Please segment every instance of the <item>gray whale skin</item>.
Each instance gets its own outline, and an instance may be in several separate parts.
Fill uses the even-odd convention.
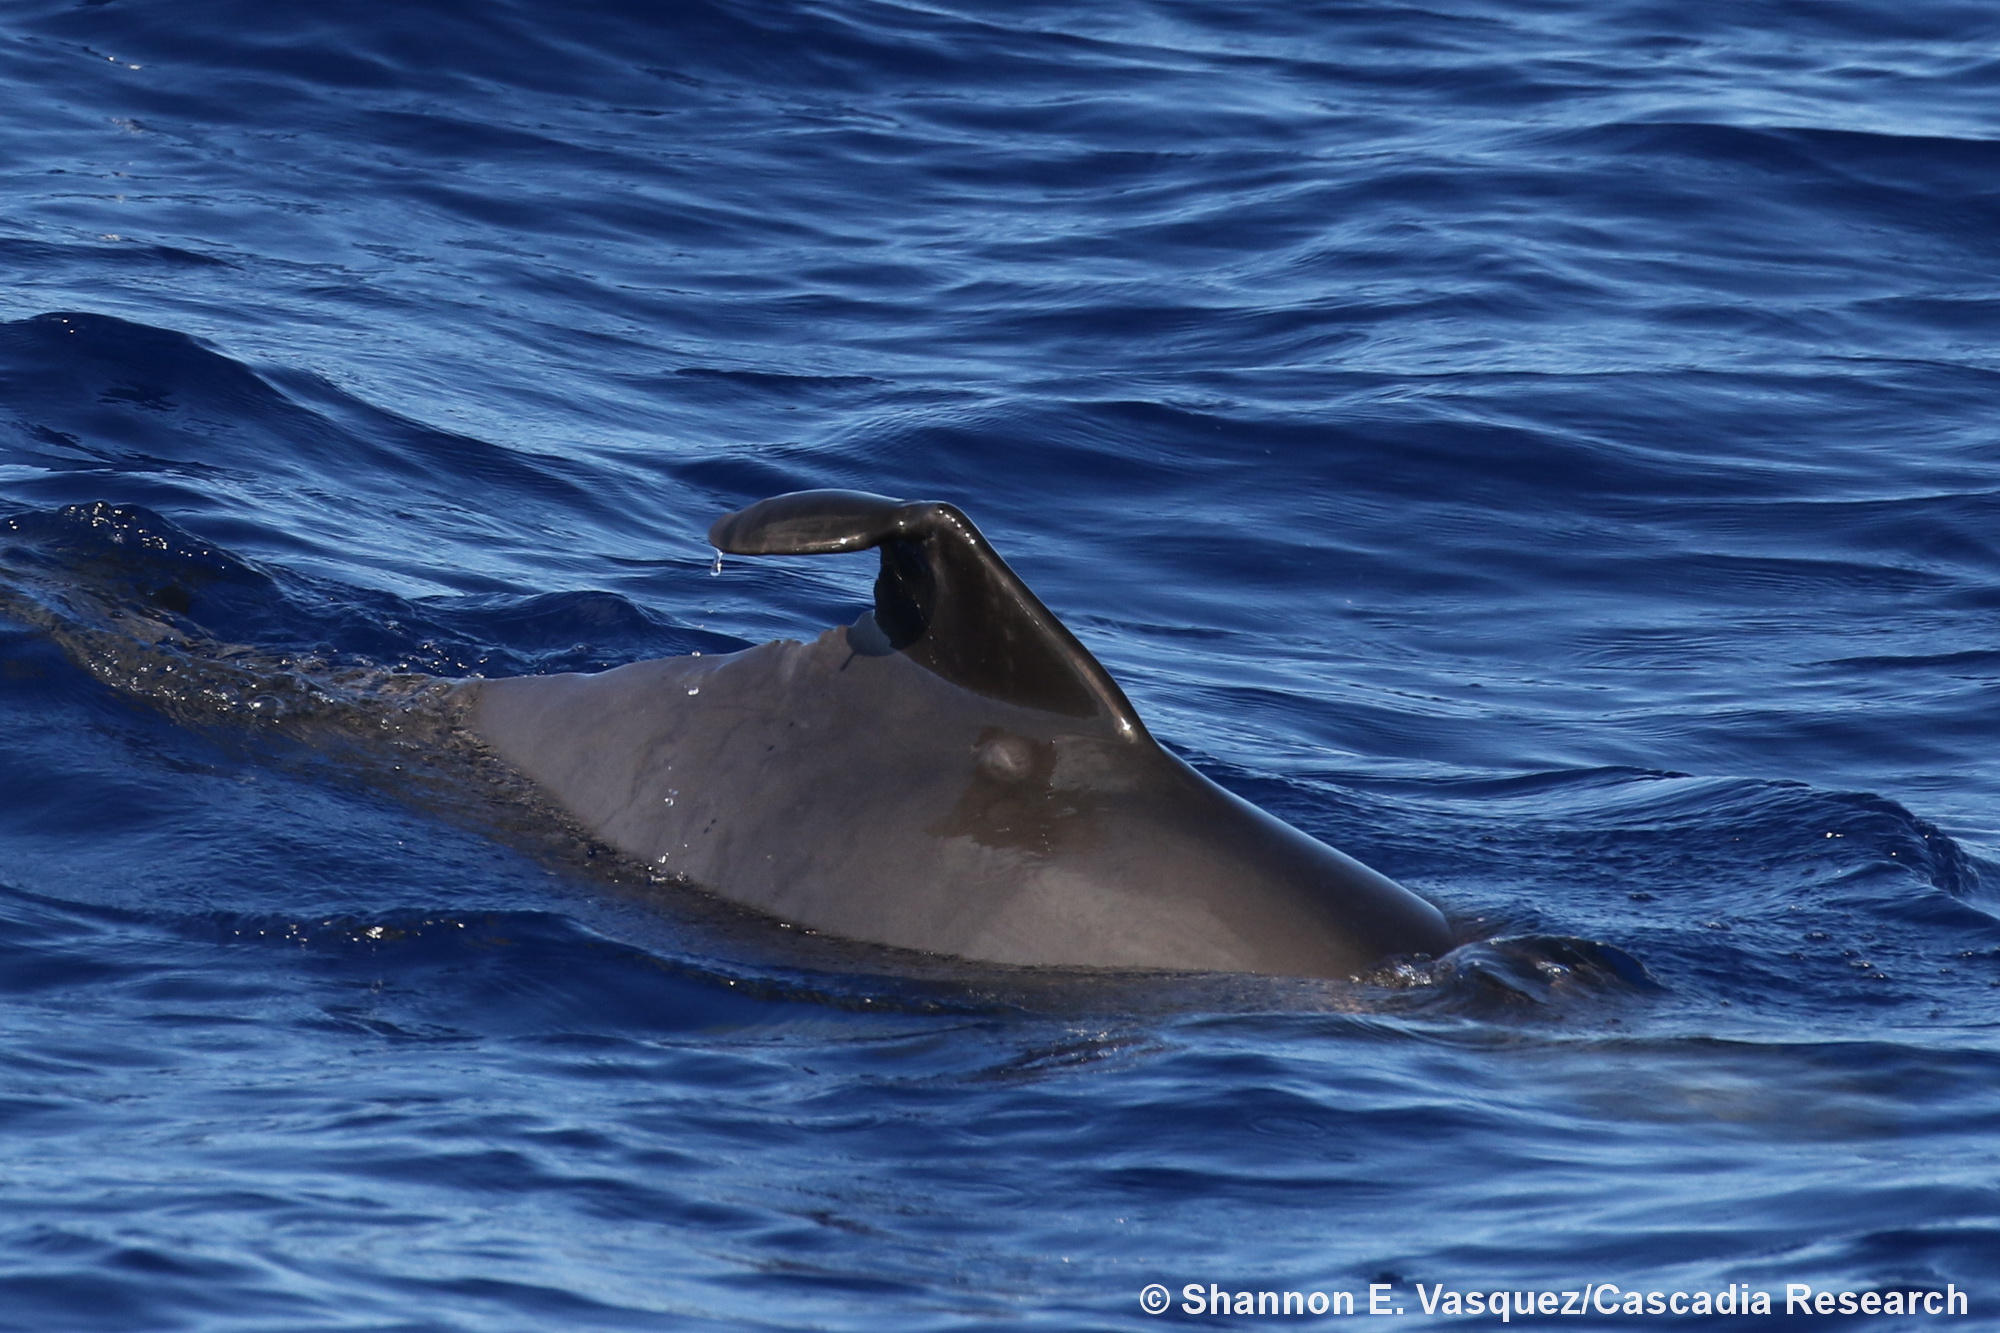
[[[1443,954],[1453,943],[1439,910],[1397,883],[1222,789],[1157,745],[1108,673],[1022,583],[956,507],[845,491],[807,491],[771,498],[720,519],[708,535],[718,551],[747,555],[880,551],[874,610],[809,642],[777,641],[732,654],[642,661],[604,672],[468,681],[472,730],[491,748],[607,842],[659,870],[795,925],[863,941],[1005,964],[1348,977],[1393,954]]]

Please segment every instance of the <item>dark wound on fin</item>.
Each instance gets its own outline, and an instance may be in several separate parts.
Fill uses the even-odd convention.
[[[1078,718],[1104,717],[1129,736],[1145,735],[1135,711],[1107,672],[1007,566],[960,509],[938,502],[905,502],[857,491],[821,490],[792,493],[768,499],[721,518],[710,528],[709,541],[719,551],[742,555],[840,553],[879,547],[882,565],[875,586],[874,618],[892,646],[955,685],[1004,702]]]

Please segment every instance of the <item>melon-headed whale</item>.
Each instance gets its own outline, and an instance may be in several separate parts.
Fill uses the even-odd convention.
[[[997,963],[1346,977],[1394,954],[1442,954],[1453,944],[1440,911],[1399,884],[1219,787],[1157,744],[1111,676],[1017,577],[957,507],[846,491],[808,491],[771,498],[719,519],[708,534],[718,551],[746,555],[880,551],[873,610],[808,642],[778,641],[730,654],[642,661],[603,672],[466,681],[467,715],[479,739],[610,844],[660,871],[796,925],[852,939]]]

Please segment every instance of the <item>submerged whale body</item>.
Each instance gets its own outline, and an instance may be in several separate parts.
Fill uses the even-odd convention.
[[[480,739],[611,844],[662,871],[797,925],[864,941],[1001,963],[1345,977],[1392,954],[1442,954],[1452,943],[1438,910],[1398,884],[1217,786],[1156,744],[1109,674],[1022,583],[957,508],[843,491],[808,491],[770,499],[718,520],[709,537],[718,550],[742,555],[880,551],[873,611],[810,642],[777,641],[732,654],[642,661],[604,672],[468,681],[470,723]]]

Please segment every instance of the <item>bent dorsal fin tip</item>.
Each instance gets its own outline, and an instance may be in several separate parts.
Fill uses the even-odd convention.
[[[821,554],[863,550],[889,536],[891,515],[905,506],[904,502],[865,492],[841,490],[814,490],[781,494],[720,517],[710,528],[707,539],[716,550],[729,554]]]
[[[709,542],[720,552],[745,555],[842,553],[878,547],[882,565],[875,587],[875,620],[893,647],[959,687],[1005,702],[1079,718],[1104,717],[1125,735],[1145,735],[1135,711],[1105,669],[1017,577],[959,508],[942,502],[907,502],[859,491],[815,490],[776,496],[722,517],[709,529]]]

